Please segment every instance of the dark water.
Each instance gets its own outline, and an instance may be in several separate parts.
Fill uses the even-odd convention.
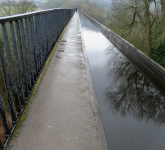
[[[93,79],[96,92],[99,103],[100,108],[107,140],[109,149],[112,150],[165,150],[165,95],[158,90],[151,82],[148,78],[141,73],[128,59],[117,50],[113,44],[106,39],[102,33],[86,18],[80,14],[81,28],[89,61]]]

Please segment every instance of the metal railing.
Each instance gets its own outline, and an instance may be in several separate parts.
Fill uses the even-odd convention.
[[[1,87],[4,88],[3,92],[0,91],[0,111],[1,119],[5,134],[5,141],[1,142],[0,140],[0,149],[6,147],[8,141],[17,123],[20,118],[33,90],[33,88],[42,70],[47,59],[59,37],[66,25],[69,21],[73,15],[76,9],[51,9],[47,10],[38,11],[17,15],[4,17],[0,17],[0,22],[2,29],[0,33],[0,63],[1,69],[0,73],[4,75],[0,77],[0,84],[2,84],[1,79],[5,86]],[[10,113],[11,117],[11,123],[9,123],[9,117],[8,113]],[[8,107],[8,111],[6,109]]]

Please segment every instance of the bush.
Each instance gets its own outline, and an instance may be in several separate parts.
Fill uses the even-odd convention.
[[[161,66],[165,67],[165,42],[163,43],[162,43],[157,47],[159,48],[154,49],[154,48],[150,50],[150,55],[149,53],[150,58],[151,58],[161,65]]]

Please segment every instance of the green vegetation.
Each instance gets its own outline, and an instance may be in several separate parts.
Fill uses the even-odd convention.
[[[49,8],[59,8],[57,7],[66,8],[77,8],[81,10],[89,15],[93,18],[95,19],[106,26],[110,23],[107,17],[109,15],[105,15],[110,11],[104,9],[95,2],[91,2],[88,0],[76,0],[78,1],[70,0],[49,0],[47,1],[49,2],[45,3],[45,7],[46,9]]]
[[[61,7],[61,5],[66,1],[64,0],[48,0],[45,4],[45,8],[57,8]]]
[[[0,15],[3,16],[7,16],[11,15],[24,13],[34,11],[38,8],[37,7],[33,2],[31,2],[24,0],[17,2],[13,0],[7,0],[6,2],[2,2],[0,5]]]
[[[165,4],[164,0],[160,0],[156,1],[152,0],[129,0],[125,1],[119,0],[117,1],[113,0],[113,7],[110,19],[111,21],[109,25],[109,28],[127,40],[142,51],[164,67],[165,67],[165,40],[164,36],[165,32],[164,19],[163,19],[165,15]]]
[[[77,8],[81,10],[104,25],[109,28],[122,37],[131,43],[136,47],[142,51],[161,65],[165,68],[165,36],[164,38],[165,32],[165,19],[164,21],[165,13],[165,0],[156,0],[158,1],[152,0],[111,0],[111,9],[103,9],[102,5],[98,0],[94,2],[90,2],[89,0],[47,0],[49,1],[45,4],[45,8],[53,8],[57,7],[72,8]]]

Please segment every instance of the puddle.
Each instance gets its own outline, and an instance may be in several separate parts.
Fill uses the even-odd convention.
[[[66,52],[63,50],[56,50],[59,52]]]
[[[57,55],[56,56],[56,57],[57,58],[62,58]]]
[[[62,45],[66,46],[66,44],[59,44]]]
[[[72,57],[77,55],[73,54],[67,54],[67,55]]]
[[[63,42],[67,42],[69,41],[63,40],[61,40],[60,43]]]

